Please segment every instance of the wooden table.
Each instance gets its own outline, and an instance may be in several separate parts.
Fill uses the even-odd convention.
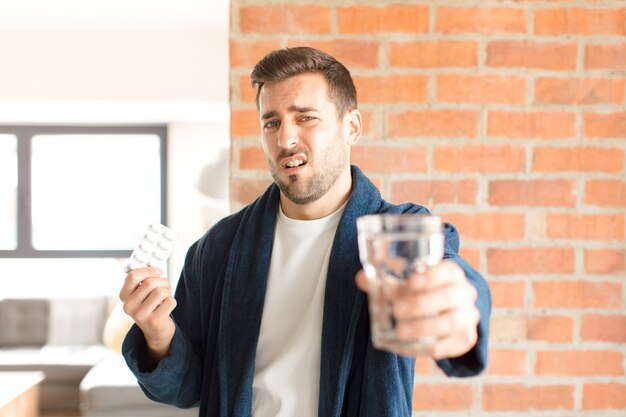
[[[44,378],[43,372],[0,372],[0,417],[39,417],[39,385]]]

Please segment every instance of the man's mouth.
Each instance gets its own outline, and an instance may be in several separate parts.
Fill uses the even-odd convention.
[[[296,171],[301,168],[307,164],[306,158],[302,155],[296,155],[286,158],[281,161],[281,165],[287,173]]]
[[[303,165],[306,163],[302,160],[293,160],[287,162],[286,167],[291,168]]]

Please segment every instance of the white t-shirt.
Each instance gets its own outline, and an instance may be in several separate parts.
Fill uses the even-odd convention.
[[[259,338],[256,354],[255,372],[253,382],[253,398],[252,413],[254,417],[317,417],[318,410],[321,342],[324,296],[329,257],[335,232],[346,205],[325,218],[307,221],[290,219],[279,208]]]

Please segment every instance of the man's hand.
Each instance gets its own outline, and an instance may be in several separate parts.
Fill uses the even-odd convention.
[[[434,337],[436,341],[426,353],[434,359],[440,359],[458,357],[469,351],[477,343],[477,325],[481,316],[475,304],[477,296],[476,290],[468,281],[462,269],[454,261],[444,260],[439,264],[430,268],[423,274],[414,274],[405,282],[401,283],[393,291],[392,311],[396,322],[396,331],[399,338],[409,340],[424,337]],[[362,270],[357,273],[356,282],[360,289],[367,292],[369,282]],[[412,352],[418,354],[424,352]]]
[[[168,354],[175,330],[175,326],[170,314],[176,306],[176,300],[173,298],[168,280],[162,277],[163,272],[157,268],[149,267],[131,270],[127,275],[119,297],[124,304],[124,310],[135,322],[143,332],[147,343],[150,364],[155,365]]]

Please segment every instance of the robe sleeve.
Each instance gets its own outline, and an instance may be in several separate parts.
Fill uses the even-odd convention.
[[[140,386],[148,398],[182,408],[187,408],[199,405],[202,380],[201,372],[202,364],[199,353],[201,348],[201,327],[194,317],[199,317],[198,307],[199,303],[194,298],[198,298],[200,293],[196,285],[197,275],[197,266],[194,262],[193,256],[196,244],[189,249],[185,265],[176,292],[177,307],[172,314],[176,327],[170,350],[167,356],[160,361],[154,369],[148,370],[146,365],[147,351],[146,340],[142,332],[136,324],[130,329],[123,343],[122,352],[130,369],[137,378]]]
[[[477,329],[478,338],[475,346],[468,353],[456,358],[450,358],[436,361],[437,365],[441,368],[444,373],[449,376],[460,377],[475,376],[481,372],[486,368],[487,364],[489,325],[491,310],[491,294],[487,283],[480,273],[475,270],[472,266],[458,255],[459,245],[459,235],[455,227],[446,223],[445,235],[446,241],[444,257],[456,262],[463,270],[469,282],[476,288],[478,296],[476,301],[476,305],[480,314],[480,319]]]

